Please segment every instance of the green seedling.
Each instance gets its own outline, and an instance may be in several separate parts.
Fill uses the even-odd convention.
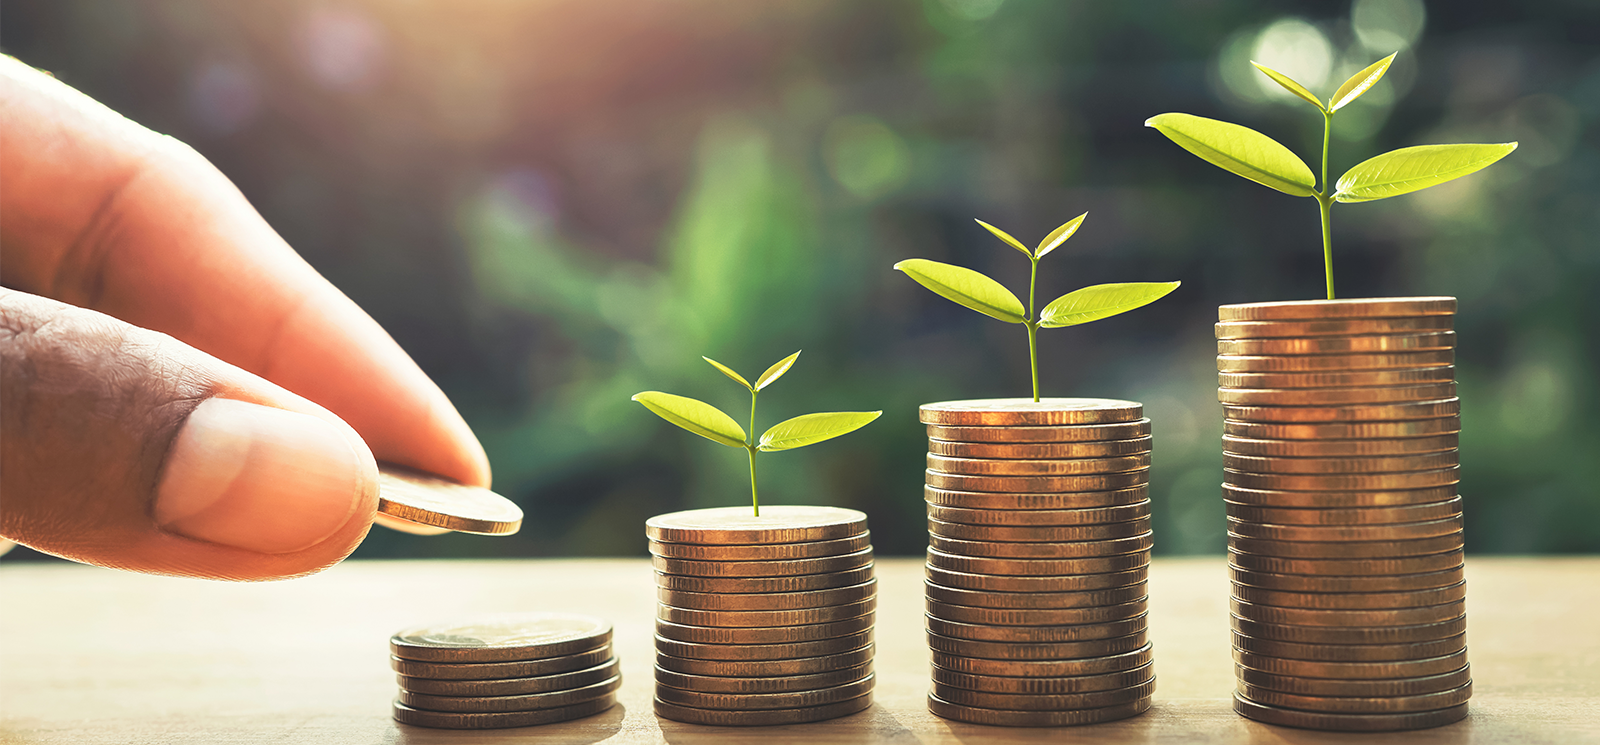
[[[1066,241],[1077,231],[1086,217],[1086,212],[1049,233],[1033,251],[1004,231],[980,220],[976,221],[1000,240],[1028,257],[1031,265],[1027,307],[1011,292],[998,282],[974,270],[924,259],[908,259],[893,266],[928,289],[959,304],[1005,322],[1024,325],[1027,330],[1034,402],[1040,401],[1039,374],[1036,335],[1038,329],[1073,326],[1116,315],[1151,303],[1178,288],[1180,282],[1102,284],[1083,288],[1057,298],[1035,315],[1035,293],[1038,262]]]
[[[1473,173],[1508,155],[1518,143],[1426,145],[1404,148],[1376,156],[1349,169],[1331,189],[1327,179],[1330,134],[1334,114],[1379,82],[1398,52],[1375,63],[1346,80],[1325,104],[1298,82],[1259,63],[1252,62],[1259,71],[1321,112],[1324,122],[1320,179],[1314,177],[1308,166],[1290,150],[1269,137],[1243,126],[1181,113],[1166,113],[1150,118],[1146,123],[1198,157],[1247,179],[1294,196],[1315,198],[1320,209],[1327,298],[1335,299],[1331,244],[1330,211],[1334,202],[1352,203],[1371,201],[1410,193]]]
[[[744,448],[748,455],[754,515],[759,517],[755,456],[758,451],[771,452],[794,449],[838,437],[860,428],[881,416],[882,412],[831,412],[807,414],[778,423],[763,433],[757,442],[751,439],[755,430],[755,410],[758,393],[791,369],[799,355],[798,351],[771,366],[752,384],[732,369],[707,357],[702,358],[728,377],[744,386],[751,394],[750,435],[731,417],[716,407],[695,399],[654,391],[642,392],[631,397],[665,420],[684,429],[723,445]]]

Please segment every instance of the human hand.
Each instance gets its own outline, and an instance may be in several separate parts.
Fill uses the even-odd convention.
[[[482,448],[446,397],[375,322],[310,267],[272,230],[226,177],[181,142],[155,134],[14,59],[0,56],[0,228],[5,288],[0,288],[0,537],[81,562],[145,572],[241,580],[284,578],[318,571],[346,557],[361,542],[376,514],[376,457],[478,486],[489,486],[489,467]]]

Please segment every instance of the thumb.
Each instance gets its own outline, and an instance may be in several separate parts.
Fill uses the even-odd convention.
[[[0,536],[48,553],[91,564],[154,573],[245,580],[275,579],[315,572],[346,557],[364,537],[377,506],[377,469],[371,452],[354,430],[323,408],[160,333],[125,324],[108,316],[24,293],[0,289],[0,532]]]

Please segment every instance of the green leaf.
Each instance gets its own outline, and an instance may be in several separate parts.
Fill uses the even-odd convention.
[[[832,412],[808,414],[790,419],[773,426],[761,436],[758,449],[765,452],[779,451],[797,448],[827,440],[856,430],[881,416],[881,411],[868,412]]]
[[[1041,258],[1055,249],[1071,237],[1079,228],[1088,213],[1084,213],[1059,227],[1046,236],[1039,246],[1034,256],[1037,258]]]
[[[1157,129],[1185,149],[1211,163],[1253,181],[1294,196],[1314,196],[1315,177],[1305,163],[1285,147],[1265,135],[1238,125],[1181,113],[1166,113],[1147,120],[1146,125]]]
[[[771,366],[759,377],[754,389],[758,391],[763,389],[787,372],[802,352],[798,351]]]
[[[1105,284],[1088,287],[1067,294],[1050,303],[1041,313],[1040,326],[1050,328],[1072,326],[1116,315],[1149,304],[1175,290],[1181,282],[1164,282]]]
[[[1402,195],[1446,182],[1477,171],[1504,157],[1517,148],[1517,142],[1498,144],[1462,144],[1428,145],[1405,148],[1380,155],[1358,164],[1339,178],[1334,199],[1346,203],[1364,202]]]
[[[729,416],[713,406],[694,399],[655,391],[647,391],[635,395],[631,398],[669,422],[689,431],[730,447],[744,447],[746,443],[746,434],[740,425]]]
[[[1321,111],[1325,110],[1322,103],[1302,85],[1285,75],[1252,60],[1251,64],[1279,85],[1295,95],[1309,102]]]
[[[1000,239],[1023,253],[1031,258],[1033,255],[1027,248],[1016,239],[1004,231],[981,220],[974,220]]]
[[[911,259],[899,262],[893,266],[929,289],[946,298],[991,317],[1010,323],[1024,323],[1026,310],[1016,296],[997,282],[978,272],[965,268],[924,259]]]
[[[1397,52],[1369,66],[1351,77],[1340,86],[1330,100],[1329,111],[1336,111],[1353,101],[1378,82],[1384,74],[1398,53]]]
[[[703,356],[702,358],[718,370],[730,378],[740,383],[748,389],[754,390],[749,382],[744,379],[741,375],[724,365],[708,357]]]

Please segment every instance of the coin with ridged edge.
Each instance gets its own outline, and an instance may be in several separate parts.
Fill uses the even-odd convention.
[[[1147,435],[1130,439],[1056,443],[977,443],[929,439],[929,454],[955,458],[1012,460],[1105,458],[1146,454],[1151,453],[1153,437]]]
[[[394,656],[411,660],[455,663],[516,661],[566,656],[609,644],[612,636],[611,622],[590,616],[565,613],[524,613],[489,616],[473,620],[424,625],[403,630],[390,637],[390,649]]]
[[[1459,416],[1445,416],[1437,418],[1396,421],[1294,423],[1244,421],[1228,418],[1224,419],[1224,435],[1253,439],[1308,440],[1388,439],[1433,436],[1459,433],[1461,429]]]
[[[1065,559],[1102,557],[1150,550],[1154,546],[1153,532],[1123,538],[1073,542],[1044,542],[1040,543],[1018,542],[964,541],[931,534],[928,539],[930,548],[948,554],[971,557],[1025,559]]]
[[[402,689],[396,701],[413,709],[438,712],[472,713],[517,712],[556,709],[577,704],[612,695],[621,687],[622,678],[618,675],[602,681],[577,688],[526,694],[458,697],[424,694]]]
[[[603,697],[565,707],[527,711],[483,713],[459,713],[426,711],[413,708],[396,701],[393,705],[393,718],[404,724],[436,728],[461,729],[489,729],[532,726],[572,720],[597,714],[613,707],[616,703],[615,694],[608,694]]]
[[[976,675],[1019,678],[1068,678],[1107,674],[1135,669],[1149,664],[1153,658],[1153,647],[1146,643],[1128,651],[1100,656],[1063,659],[992,659],[960,655],[934,650],[931,659],[934,666],[955,672]]]
[[[1465,650],[1441,657],[1385,662],[1336,662],[1291,660],[1255,654],[1234,648],[1233,653],[1234,661],[1241,666],[1272,673],[1313,678],[1338,679],[1390,679],[1436,675],[1458,669],[1467,663]]]
[[[1250,406],[1338,406],[1384,404],[1443,399],[1456,396],[1457,390],[1454,382],[1408,386],[1388,387],[1317,388],[1260,389],[1223,387],[1218,388],[1218,402],[1227,405]]]
[[[1124,688],[1081,693],[1042,695],[1009,694],[970,690],[943,685],[937,681],[932,682],[931,694],[944,701],[958,705],[994,709],[1032,711],[1056,711],[1100,708],[1128,703],[1150,697],[1156,688],[1154,678],[1145,682]]]
[[[1147,598],[1141,598],[1127,603],[1106,606],[1060,609],[999,609],[948,604],[932,599],[925,600],[928,614],[946,621],[994,626],[1053,626],[1102,623],[1123,620],[1144,614],[1148,608]]]
[[[1215,324],[1215,336],[1219,339],[1382,335],[1447,331],[1453,328],[1453,315],[1424,316],[1388,318],[1286,321],[1222,321]]]
[[[928,645],[935,655],[944,654],[963,658],[1021,662],[1057,662],[1064,665],[1069,661],[1082,663],[1086,671],[1099,664],[1092,661],[1137,651],[1149,646],[1146,631],[1142,628],[1135,632],[1112,638],[1062,642],[983,641],[950,637],[931,630],[925,630]]]
[[[482,680],[438,680],[397,675],[397,682],[401,688],[414,693],[462,697],[503,696],[539,693],[577,688],[601,682],[618,675],[619,661],[615,657],[601,664],[581,670],[534,677]]]
[[[649,551],[654,556],[705,561],[737,561],[798,559],[828,557],[854,553],[870,546],[870,531],[852,537],[823,541],[795,543],[736,545],[704,545],[681,543],[665,543],[653,540],[649,542]]]
[[[876,595],[855,601],[831,606],[790,610],[756,611],[710,611],[680,608],[657,603],[657,619],[686,625],[739,627],[763,627],[825,623],[840,621],[857,617],[876,610],[877,604]]]
[[[1087,641],[1122,637],[1145,630],[1147,619],[1146,614],[1142,613],[1132,617],[1117,621],[1071,625],[1035,626],[1009,626],[999,627],[980,624],[968,624],[949,621],[930,615],[923,616],[929,632],[952,638],[976,641],[990,641],[1014,643],[1050,643]]]
[[[1464,614],[1464,601],[1455,601],[1429,606],[1383,609],[1339,610],[1290,608],[1261,605],[1240,600],[1236,597],[1230,600],[1230,608],[1236,615],[1264,623],[1319,626],[1361,627],[1423,624],[1448,620]]]
[[[1235,665],[1235,669],[1239,682],[1266,689],[1311,696],[1350,697],[1373,697],[1406,696],[1450,690],[1471,681],[1470,666],[1439,675],[1388,680],[1331,680],[1304,678],[1266,673]]]
[[[1004,694],[1038,695],[1055,695],[1103,691],[1140,685],[1154,678],[1153,662],[1124,671],[1093,675],[1066,677],[1020,677],[979,675],[954,671],[934,665],[932,671],[933,681],[947,687]]]
[[[1140,583],[1117,589],[1074,593],[1025,593],[983,592],[945,587],[925,580],[925,595],[928,600],[957,605],[988,608],[1047,609],[1085,608],[1115,605],[1131,602],[1147,596],[1147,583]]]
[[[866,516],[859,511],[833,507],[768,505],[758,517],[744,507],[711,508],[683,511],[654,516],[646,521],[646,537],[660,542],[711,545],[742,545],[813,542],[846,538],[866,532]]]
[[[872,705],[871,692],[853,699],[817,707],[743,711],[731,710],[703,709],[681,706],[655,699],[653,703],[655,713],[664,718],[686,723],[717,726],[766,726],[805,723],[836,718],[863,711]]]
[[[944,586],[962,589],[1007,592],[1071,592],[1108,589],[1127,586],[1146,581],[1148,577],[1147,567],[1096,574],[1078,574],[1043,576],[1022,576],[996,575],[950,570],[928,565],[925,569],[925,577]]]
[[[1222,490],[1225,500],[1262,507],[1308,508],[1325,509],[1351,509],[1369,507],[1394,507],[1432,503],[1451,499],[1459,495],[1456,484],[1418,489],[1329,492],[1312,492],[1270,489],[1254,489],[1223,483]]]
[[[930,470],[925,471],[926,486],[959,491],[1032,493],[1093,492],[1120,490],[1148,483],[1148,466],[1136,470],[1114,473],[1072,476],[982,476],[951,474]]]
[[[926,457],[927,470],[950,474],[1009,476],[1060,476],[1102,474],[1124,472],[1147,468],[1150,464],[1149,453],[1114,457],[1067,459],[999,459],[952,457],[930,453]]]
[[[1423,316],[1454,316],[1457,308],[1457,298],[1445,296],[1420,296],[1405,298],[1345,299],[1333,300],[1283,301],[1221,305],[1218,310],[1219,321],[1328,321],[1333,319],[1404,318]]]
[[[1348,473],[1376,473],[1431,470],[1459,466],[1459,452],[1455,450],[1389,457],[1337,458],[1259,456],[1245,456],[1224,452],[1224,467],[1229,470],[1258,473],[1341,474]]]
[[[1230,578],[1235,584],[1267,590],[1308,593],[1391,593],[1427,590],[1455,584],[1464,578],[1464,566],[1432,572],[1393,575],[1355,576],[1303,575],[1251,571],[1229,564]]]
[[[1406,351],[1454,349],[1456,341],[1455,331],[1431,331],[1413,334],[1289,337],[1220,339],[1216,342],[1218,354],[1227,355],[1320,355],[1380,353]]]
[[[1245,422],[1290,423],[1344,423],[1391,422],[1456,417],[1460,412],[1460,397],[1450,397],[1437,400],[1379,404],[1354,404],[1342,406],[1306,406],[1288,405],[1262,406],[1222,405],[1226,419]]]
[[[1141,418],[1134,421],[1108,424],[1053,426],[945,426],[930,424],[925,428],[930,439],[972,443],[1051,443],[1111,441],[1150,436],[1152,424],[1148,418]]]
[[[657,588],[657,598],[659,602],[679,608],[712,611],[772,611],[827,607],[858,601],[876,594],[878,584],[875,578],[861,584],[837,588],[789,593],[734,594],[689,592]]]
[[[1433,711],[1466,703],[1471,698],[1472,686],[1470,681],[1462,686],[1444,691],[1392,697],[1324,697],[1285,693],[1243,683],[1238,684],[1236,693],[1255,703],[1298,710],[1331,713],[1362,714]]]
[[[972,525],[1005,525],[1014,526],[1043,525],[1052,526],[1089,525],[1124,522],[1149,515],[1151,501],[1145,500],[1126,505],[1068,510],[992,510],[959,508],[931,505],[927,507],[927,516],[944,522]]]
[[[1258,639],[1234,632],[1233,643],[1236,648],[1253,653],[1294,660],[1338,662],[1391,662],[1442,656],[1466,649],[1465,633],[1433,641],[1388,645],[1370,644],[1333,645],[1300,643]]]
[[[871,692],[875,684],[875,674],[869,672],[864,678],[829,688],[787,692],[733,694],[687,690],[664,686],[656,686],[656,699],[671,704],[699,709],[745,711],[802,709],[828,705],[854,699]]]
[[[1383,559],[1434,554],[1463,548],[1463,535],[1459,531],[1445,535],[1407,540],[1373,541],[1321,542],[1259,539],[1229,534],[1229,548],[1241,553],[1290,558],[1343,559]]]
[[[1131,537],[1152,531],[1150,517],[1141,517],[1123,522],[1087,525],[971,525],[941,521],[930,517],[927,522],[930,533],[959,540],[1009,542],[1070,542],[1102,540]]]
[[[1308,644],[1404,644],[1428,642],[1450,637],[1465,632],[1466,624],[1464,615],[1444,621],[1413,625],[1394,625],[1359,627],[1339,627],[1265,623],[1243,618],[1236,614],[1229,616],[1232,630],[1257,638]]]
[[[391,668],[401,675],[442,680],[482,680],[533,677],[585,669],[601,664],[612,658],[612,646],[608,643],[601,647],[570,655],[531,660],[500,662],[444,663],[409,660],[391,656],[390,660]]]
[[[1453,365],[1455,361],[1454,349],[1386,353],[1288,356],[1258,355],[1217,355],[1218,370],[1222,372],[1314,372],[1419,368]]]
[[[1433,728],[1462,720],[1467,716],[1468,704],[1464,703],[1449,708],[1431,711],[1388,714],[1338,714],[1302,711],[1269,706],[1250,701],[1234,694],[1234,711],[1247,718],[1269,724],[1306,729],[1341,731],[1395,731]]]
[[[1253,571],[1319,576],[1352,577],[1417,574],[1448,570],[1461,566],[1463,559],[1462,546],[1455,546],[1443,552],[1407,557],[1380,559],[1283,558],[1242,553],[1230,547],[1228,554],[1231,566]]]
[[[827,656],[844,653],[863,647],[873,641],[873,629],[868,629],[845,636],[811,641],[770,644],[714,644],[683,642],[656,636],[655,648],[658,653],[686,659],[748,661],[766,661]]]
[[[655,628],[657,635],[676,641],[707,644],[783,644],[814,641],[848,636],[872,628],[875,620],[875,613],[868,613],[856,618],[827,623],[770,627],[709,627],[677,624],[657,619]]]
[[[1429,521],[1462,514],[1462,500],[1457,496],[1444,501],[1396,507],[1376,507],[1345,509],[1323,508],[1278,508],[1262,507],[1225,500],[1225,506],[1228,517],[1256,522],[1285,525],[1380,525]]]
[[[983,427],[1049,426],[1117,423],[1135,421],[1143,417],[1141,404],[1130,401],[1090,398],[1044,398],[1037,401],[1025,398],[1006,398],[953,401],[925,404],[918,409],[922,423],[944,426]]]
[[[931,486],[924,486],[924,497],[927,504],[967,509],[1042,510],[1081,509],[1122,505],[1140,502],[1149,499],[1148,483],[1129,488],[1098,492],[1048,493],[1002,493],[949,490]]]
[[[984,575],[1010,576],[1033,579],[1055,576],[1097,576],[1110,573],[1144,569],[1151,559],[1148,551],[1101,557],[1058,559],[996,559],[953,555],[931,548],[927,550],[928,568]],[[1141,576],[1130,580],[1129,584],[1142,580]]]
[[[873,552],[870,547],[853,553],[835,556],[801,559],[758,561],[700,561],[668,558],[657,556],[652,557],[652,565],[658,573],[705,577],[776,577],[832,573],[871,565],[873,558]]]
[[[1428,488],[1456,484],[1461,480],[1459,465],[1435,470],[1387,473],[1306,475],[1302,474],[1260,474],[1224,469],[1224,479],[1226,483],[1247,488],[1312,491],[1391,491]]]
[[[1336,458],[1400,457],[1456,450],[1459,445],[1459,433],[1425,437],[1372,440],[1267,440],[1223,436],[1223,450],[1225,454],[1255,457]]]
[[[683,674],[657,666],[655,670],[655,679],[658,684],[681,689],[712,693],[751,694],[808,691],[837,686],[862,679],[873,672],[873,662],[868,662],[857,666],[813,674],[770,677],[733,677]]]
[[[1341,388],[1346,387],[1376,387],[1454,382],[1455,368],[1452,363],[1439,366],[1388,370],[1327,371],[1315,372],[1239,372],[1219,371],[1218,386],[1248,389]]]
[[[524,516],[520,507],[504,497],[485,488],[464,485],[427,473],[391,463],[379,463],[378,512],[404,521],[461,532],[489,535],[509,535],[519,531]]]
[[[1281,525],[1226,518],[1230,534],[1253,538],[1292,541],[1403,541],[1435,537],[1462,530],[1463,518],[1459,514],[1435,520],[1377,525]]]
[[[685,659],[657,653],[656,662],[658,667],[685,674],[730,677],[781,677],[816,674],[853,667],[872,661],[875,649],[874,644],[862,648],[831,656],[768,661],[738,661]]]
[[[657,588],[693,592],[732,593],[780,593],[816,590],[860,584],[873,578],[874,568],[870,562],[865,565],[851,569],[816,574],[770,577],[699,577],[656,572],[655,576]]]
[[[1374,593],[1303,592],[1288,592],[1264,589],[1238,584],[1233,585],[1234,596],[1252,603],[1285,607],[1335,609],[1374,609],[1416,607],[1434,605],[1465,599],[1465,585],[1464,581],[1447,586],[1429,589]]]
[[[1128,703],[1101,708],[1048,711],[999,710],[953,704],[943,700],[931,693],[928,697],[928,710],[940,717],[979,725],[1019,727],[1053,727],[1076,726],[1106,722],[1129,718],[1141,714],[1150,708],[1151,699],[1147,697]]]

